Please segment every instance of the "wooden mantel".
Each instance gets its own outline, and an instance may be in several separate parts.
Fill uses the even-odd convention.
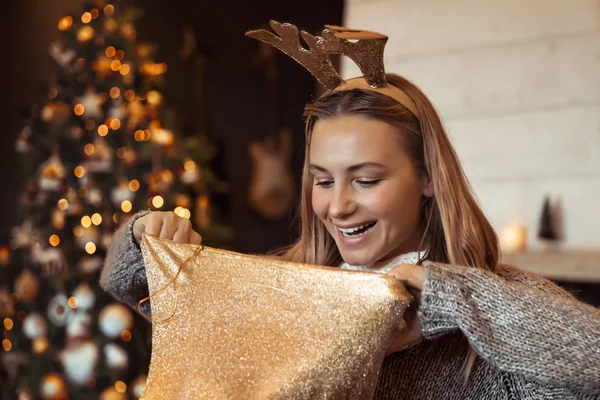
[[[520,253],[503,253],[502,262],[513,265],[524,270],[530,271],[553,281],[592,283],[600,283],[600,251],[554,250],[532,250]]]

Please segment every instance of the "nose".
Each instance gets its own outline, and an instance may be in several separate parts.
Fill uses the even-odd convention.
[[[354,198],[353,197],[351,189],[341,185],[339,185],[334,189],[331,200],[329,206],[329,214],[330,218],[335,219],[341,219],[352,214],[356,210],[357,206]]]

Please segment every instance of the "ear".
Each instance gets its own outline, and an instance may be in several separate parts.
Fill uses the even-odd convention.
[[[433,197],[434,195],[434,190],[432,182],[428,175],[424,175],[423,180],[423,195],[427,197]]]

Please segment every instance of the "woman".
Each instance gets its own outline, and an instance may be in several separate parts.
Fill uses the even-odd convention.
[[[300,211],[301,233],[297,242],[279,255],[286,260],[391,274],[411,288],[420,300],[418,312],[407,316],[407,325],[390,349],[381,371],[376,398],[467,399],[499,399],[594,398],[600,394],[600,311],[577,301],[569,294],[547,280],[500,264],[497,237],[475,200],[455,153],[432,104],[416,86],[400,76],[387,74],[387,83],[409,96],[409,103],[357,85],[329,92],[306,107],[306,147]],[[149,295],[139,243],[143,233],[183,243],[201,244],[201,236],[192,230],[189,221],[169,212],[140,212],[117,232],[102,272],[101,285],[118,299],[135,308],[139,300]]]

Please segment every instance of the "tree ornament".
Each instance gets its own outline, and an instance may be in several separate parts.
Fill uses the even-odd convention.
[[[48,304],[47,311],[48,318],[54,325],[59,326],[64,326],[67,322],[68,318],[72,311],[68,304],[68,300],[66,295],[62,293],[59,293],[52,298]]]
[[[0,317],[9,317],[14,315],[14,304],[11,297],[9,292],[5,289],[0,289]]]
[[[107,388],[101,393],[100,400],[126,400],[127,398],[126,394],[118,392],[115,388],[115,387],[112,386]]]
[[[126,352],[119,346],[113,343],[110,343],[104,346],[104,353],[107,365],[109,366],[109,368],[118,370],[126,368],[128,365],[128,356]]]
[[[133,323],[133,317],[130,310],[120,303],[114,303],[104,307],[100,313],[98,319],[98,324],[101,331],[104,335],[112,339],[118,338],[123,330],[130,329]]]
[[[97,226],[92,225],[88,227],[81,230],[81,235],[76,238],[76,242],[81,249],[85,248],[86,244],[89,242],[97,243],[100,237],[100,231]]]
[[[95,305],[96,295],[87,283],[82,283],[75,288],[73,292],[73,296],[77,299],[78,310],[87,311],[91,309]]]
[[[45,336],[41,336],[34,339],[33,338],[32,344],[32,348],[35,354],[40,355],[44,354],[47,350],[49,346],[49,342],[47,338]]]
[[[114,167],[113,163],[114,157],[114,149],[108,144],[104,138],[100,137],[96,137],[93,144],[94,144],[95,150],[92,154],[88,156],[88,160],[84,164],[85,169],[92,173],[108,173],[112,171]]]
[[[62,365],[68,380],[74,384],[80,386],[86,385],[95,375],[96,367],[99,357],[99,352],[97,344],[91,340],[69,340],[66,346],[59,354],[59,359]]]
[[[104,114],[102,110],[102,106],[106,100],[106,96],[103,94],[99,94],[95,92],[92,88],[88,88],[84,95],[76,98],[76,103],[84,106],[83,117],[93,119],[101,120]]]
[[[60,274],[63,270],[65,266],[65,259],[61,249],[57,247],[44,247],[38,242],[33,245],[31,254],[33,262],[41,266],[44,273],[48,276],[54,276]]]
[[[66,386],[64,381],[61,376],[55,373],[50,373],[45,376],[42,380],[40,386],[40,394],[44,400],[67,400],[68,396],[66,390]]]
[[[141,396],[147,379],[147,375],[140,375],[133,381],[129,385],[131,393],[134,399],[138,400]]]
[[[44,163],[40,167],[40,174],[39,185],[42,190],[53,191],[57,191],[61,189],[62,185],[62,180],[64,179],[66,172],[64,165],[63,165],[58,152],[54,152],[52,156]]]
[[[71,109],[67,103],[60,101],[52,101],[45,105],[41,111],[40,115],[43,121],[56,127],[62,126],[69,120]]]
[[[135,197],[135,193],[130,190],[128,180],[121,178],[117,184],[117,186],[112,189],[111,194],[111,199],[113,203],[116,207],[120,207],[120,206],[123,201],[133,201],[134,197]]]
[[[96,207],[100,206],[102,204],[103,198],[103,194],[101,190],[95,187],[92,188],[88,190],[88,194],[86,198],[86,201],[90,204]]]
[[[65,212],[59,209],[53,209],[51,217],[52,225],[55,229],[60,230],[64,229],[65,221]]]
[[[21,154],[28,153],[33,148],[30,142],[30,138],[32,133],[30,126],[26,126],[20,132],[15,143],[15,150]]]
[[[28,339],[34,339],[40,337],[46,336],[47,332],[47,328],[45,319],[40,314],[36,312],[31,312],[25,319],[22,326],[23,332]]]
[[[67,73],[71,71],[71,65],[76,56],[76,52],[72,49],[65,49],[64,44],[60,41],[55,41],[50,44],[49,48],[49,52],[50,56],[54,59],[57,64],[63,68]]]
[[[24,269],[17,277],[14,282],[14,291],[19,299],[19,300],[24,301],[33,301],[37,296],[39,289],[39,281],[28,269]]]
[[[103,263],[103,258],[99,256],[85,256],[81,258],[78,264],[78,267],[81,272],[85,274],[91,274],[97,271],[102,267]]]
[[[14,249],[27,248],[32,246],[34,242],[38,240],[39,235],[37,231],[33,229],[33,224],[29,221],[25,221],[20,226],[11,228],[12,237],[11,242],[11,247]]]
[[[90,332],[91,321],[91,317],[86,311],[77,309],[69,313],[66,326],[66,334],[67,338],[79,338],[88,337]]]
[[[148,186],[150,193],[155,194],[164,193],[169,189],[173,182],[173,173],[169,170],[160,170],[162,171],[157,171],[151,174],[148,181]]]

